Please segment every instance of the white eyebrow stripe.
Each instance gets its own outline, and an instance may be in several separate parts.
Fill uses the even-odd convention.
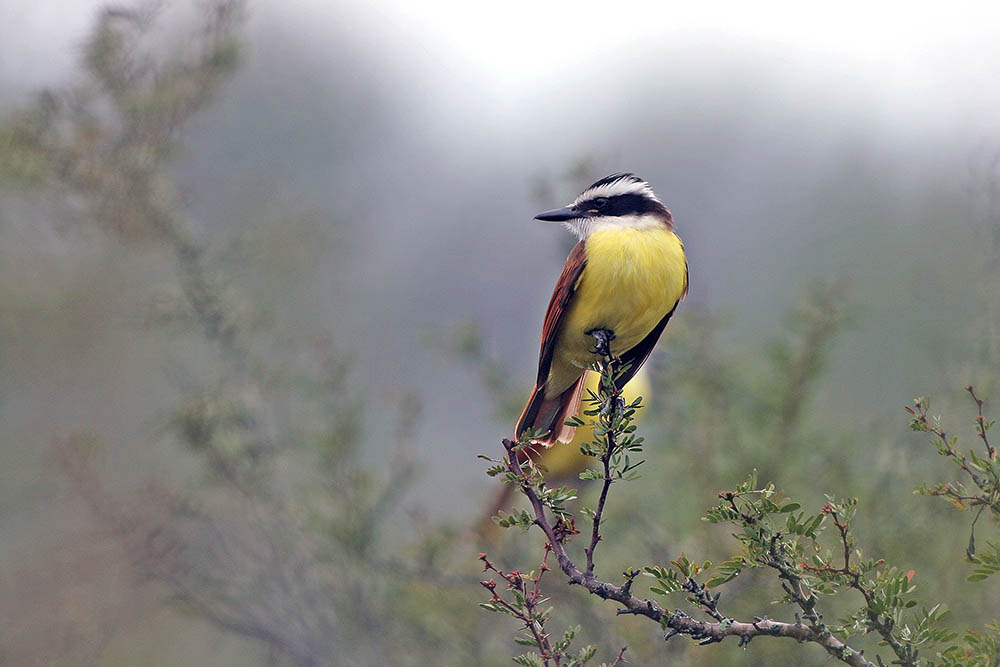
[[[629,178],[623,178],[615,181],[590,188],[579,195],[574,202],[574,205],[599,197],[603,197],[608,198],[621,195],[641,195],[659,201],[656,197],[648,183],[644,181],[634,181]]]

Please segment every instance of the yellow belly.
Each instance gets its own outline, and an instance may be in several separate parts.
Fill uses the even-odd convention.
[[[545,393],[547,397],[555,396],[571,386],[581,374],[581,369],[573,363],[588,365],[597,359],[591,352],[595,340],[585,332],[595,329],[608,329],[616,334],[610,348],[614,354],[621,355],[643,340],[680,299],[686,286],[686,262],[681,241],[673,232],[663,227],[648,229],[631,229],[598,231],[587,237],[585,248],[587,263],[559,331]]]

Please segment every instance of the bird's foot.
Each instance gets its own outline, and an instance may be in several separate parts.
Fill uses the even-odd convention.
[[[611,357],[610,344],[616,337],[613,331],[606,329],[593,329],[585,333],[595,338],[595,344],[591,351],[595,354],[605,357]]]

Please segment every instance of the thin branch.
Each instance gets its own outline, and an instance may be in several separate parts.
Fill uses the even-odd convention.
[[[627,649],[627,645],[626,647],[621,648],[618,654],[614,661],[608,667],[615,667],[621,664],[625,664],[628,662],[624,659],[624,655]]]
[[[612,481],[610,465],[612,456],[617,452],[618,446],[616,434],[610,423],[614,420],[617,406],[622,390],[615,384],[599,416],[601,420],[609,422],[605,440],[605,450],[601,457],[603,472],[602,488],[593,518],[592,533],[590,545],[585,549],[586,559],[586,570],[587,574],[593,574],[595,569],[594,552],[598,543],[601,539],[600,528],[604,508]],[[603,383],[605,378],[609,373],[613,374],[617,370],[618,360],[610,355],[610,350],[600,363],[600,369]]]
[[[593,574],[595,569],[594,552],[598,543],[601,539],[600,530],[600,526],[610,486],[612,482],[610,471],[611,446],[602,457],[603,471],[604,475],[600,497],[593,517],[593,521],[591,541],[589,545],[585,550],[586,558],[586,570],[588,574]]]
[[[526,631],[530,632],[546,667],[551,664],[558,667],[562,664],[562,652],[553,649],[549,635],[544,630],[546,614],[537,610],[538,606],[546,602],[540,588],[541,577],[550,569],[547,562],[551,548],[548,544],[536,575],[526,577],[518,571],[505,571],[497,569],[484,552],[478,557],[484,564],[483,571],[492,571],[506,581],[509,590],[516,590],[523,602],[523,609],[504,600],[496,591],[496,582],[492,578],[486,581],[480,581],[481,585],[491,593],[490,603],[503,608],[512,616],[522,622]],[[532,586],[529,592],[525,582],[530,582]]]
[[[919,398],[915,403],[913,408],[906,406],[906,410],[913,415],[913,423],[920,427],[919,429],[932,433],[940,441],[939,450],[942,454],[953,459],[960,468],[965,471],[978,487],[985,492],[989,493],[992,489],[989,480],[971,468],[966,457],[952,447],[951,441],[939,423],[931,423],[927,416],[927,403]]]
[[[984,401],[977,396],[972,385],[970,385],[966,388],[977,406],[978,413],[975,420],[978,434],[985,444],[987,455],[990,459],[996,458],[996,450],[990,443],[986,432],[988,427],[985,420],[982,409]]]

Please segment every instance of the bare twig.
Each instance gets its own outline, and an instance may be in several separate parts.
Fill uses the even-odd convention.
[[[618,654],[614,661],[608,667],[615,667],[621,664],[625,664],[628,662],[624,659],[624,655],[627,649],[627,645],[626,647],[621,648]]]
[[[809,291],[807,299],[796,308],[796,317],[801,319],[802,326],[801,343],[791,351],[791,357],[785,370],[786,382],[779,396],[778,413],[779,417],[776,449],[780,452],[792,451],[796,431],[801,423],[803,410],[811,393],[812,386],[822,370],[830,343],[844,324],[843,301],[848,285],[843,279],[828,285],[817,285]]]
[[[485,553],[480,553],[479,558],[483,563],[483,571],[492,571],[506,581],[508,590],[516,591],[519,598],[524,601],[522,606],[513,605],[497,593],[495,579],[480,581],[481,585],[491,593],[490,603],[503,608],[512,616],[521,621],[526,631],[530,633],[540,653],[543,664],[558,667],[562,664],[562,652],[553,648],[549,634],[545,631],[546,613],[538,608],[546,601],[539,586],[544,573],[550,570],[547,561],[552,549],[547,544],[543,558],[536,573],[525,575],[517,571],[504,571],[496,568]]]
[[[969,385],[966,389],[976,404],[978,412],[976,419],[977,432],[979,436],[983,441],[986,448],[987,456],[991,459],[996,458],[996,450],[990,443],[988,439],[987,432],[988,426],[984,417],[982,408],[984,401],[977,396],[972,385]]]

